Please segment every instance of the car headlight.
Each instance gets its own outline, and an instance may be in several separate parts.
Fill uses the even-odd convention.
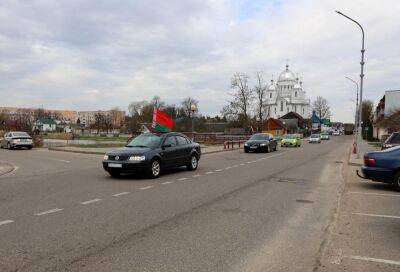
[[[246,143],[245,142],[244,146],[248,146],[250,144]]]
[[[104,155],[103,160],[108,160],[109,156],[108,155]]]
[[[135,155],[137,156],[132,156],[128,159],[131,161],[144,161],[145,160],[145,156],[139,156]]]
[[[260,146],[266,146],[268,144],[264,143],[261,143]]]

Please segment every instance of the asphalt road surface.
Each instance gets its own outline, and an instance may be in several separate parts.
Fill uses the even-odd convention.
[[[328,228],[333,219],[342,185],[341,168],[351,141],[351,137],[339,136],[319,144],[304,143],[301,148],[283,148],[273,153],[254,153],[246,154],[241,150],[211,154],[202,157],[197,171],[192,172],[182,169],[168,172],[158,179],[150,180],[142,176],[113,179],[101,168],[101,156],[69,153],[41,150],[0,150],[0,161],[6,161],[16,166],[16,171],[0,176],[0,271],[222,271],[312,271],[319,261],[320,251],[326,240]]]

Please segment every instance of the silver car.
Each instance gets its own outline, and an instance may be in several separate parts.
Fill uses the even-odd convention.
[[[31,136],[28,133],[24,132],[14,131],[12,132],[8,132],[3,136],[5,137],[0,140],[0,147],[3,148],[11,149],[16,148],[25,148],[32,149],[33,145],[33,141]]]
[[[312,134],[309,139],[308,138],[309,143],[321,143],[321,138],[320,134]]]

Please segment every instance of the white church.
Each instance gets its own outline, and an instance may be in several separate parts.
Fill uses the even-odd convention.
[[[304,118],[309,118],[311,114],[310,109],[310,100],[306,98],[306,94],[302,86],[302,82],[293,72],[289,70],[289,65],[287,64],[285,70],[281,72],[276,82],[272,79],[270,84],[267,89],[266,107],[268,116],[274,118],[278,118],[292,111],[300,115]]]

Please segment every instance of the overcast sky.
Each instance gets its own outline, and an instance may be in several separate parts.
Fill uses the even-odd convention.
[[[200,111],[204,114],[217,114],[229,98],[230,78],[234,72],[244,72],[253,77],[256,71],[264,71],[266,81],[270,80],[273,73],[275,79],[283,69],[288,58],[291,71],[300,74],[308,97],[312,100],[319,95],[327,98],[331,106],[334,121],[352,121],[354,114],[355,87],[344,76],[359,78],[361,37],[359,29],[352,23],[333,12],[338,9],[360,21],[366,30],[365,98],[371,99],[376,103],[387,89],[400,89],[400,0],[324,1],[306,1],[294,0],[282,1],[238,0],[230,1],[208,0],[190,1],[156,0],[136,1],[132,0],[56,1],[31,1],[1,0],[0,5],[0,106],[23,106],[59,109],[88,110],[106,109],[117,106],[125,110],[130,101],[147,100],[158,94],[165,102],[177,104],[188,95],[200,100]]]

